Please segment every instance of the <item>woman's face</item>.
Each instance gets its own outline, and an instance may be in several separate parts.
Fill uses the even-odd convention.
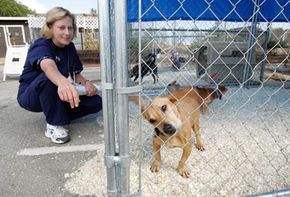
[[[73,37],[74,31],[73,26],[73,22],[71,17],[69,16],[65,16],[65,17],[53,23],[53,24],[51,27],[52,35],[53,33],[52,39],[53,43],[58,47],[64,48],[62,47],[64,47],[70,43]]]

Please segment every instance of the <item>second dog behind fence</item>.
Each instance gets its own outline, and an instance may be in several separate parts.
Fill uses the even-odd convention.
[[[141,83],[145,75],[151,74],[153,78],[154,82],[154,83],[158,82],[158,68],[156,64],[156,54],[152,53],[151,53],[145,58],[145,62],[141,64]],[[134,80],[135,82],[139,77],[139,66],[137,63],[130,71],[130,76],[131,78],[135,77]]]

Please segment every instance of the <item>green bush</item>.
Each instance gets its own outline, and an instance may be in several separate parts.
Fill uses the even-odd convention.
[[[267,49],[283,48],[289,48],[289,44],[285,41],[282,41],[272,38],[271,37],[267,44]]]
[[[194,42],[192,43],[188,46],[190,50],[191,49],[192,50],[196,48],[199,48],[201,46],[197,43]]]

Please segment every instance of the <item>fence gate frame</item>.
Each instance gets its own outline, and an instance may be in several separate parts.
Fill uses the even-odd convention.
[[[104,160],[107,171],[107,193],[109,197],[120,196],[124,197],[129,196],[140,196],[140,192],[130,195],[130,176],[129,169],[130,165],[129,142],[129,117],[123,114],[128,114],[128,94],[141,91],[141,86],[128,87],[127,81],[128,77],[127,67],[128,63],[127,54],[128,54],[127,41],[127,0],[110,0],[108,1],[98,1],[99,14],[100,48],[101,76],[102,83],[103,111],[104,127],[105,147]]]

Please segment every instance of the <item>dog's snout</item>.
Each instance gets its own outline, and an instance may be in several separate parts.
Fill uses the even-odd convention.
[[[131,79],[134,75],[134,72],[132,71],[129,72]]]
[[[176,131],[175,127],[174,127],[170,124],[164,124],[164,125],[163,129],[165,133],[169,135],[173,135]]]

